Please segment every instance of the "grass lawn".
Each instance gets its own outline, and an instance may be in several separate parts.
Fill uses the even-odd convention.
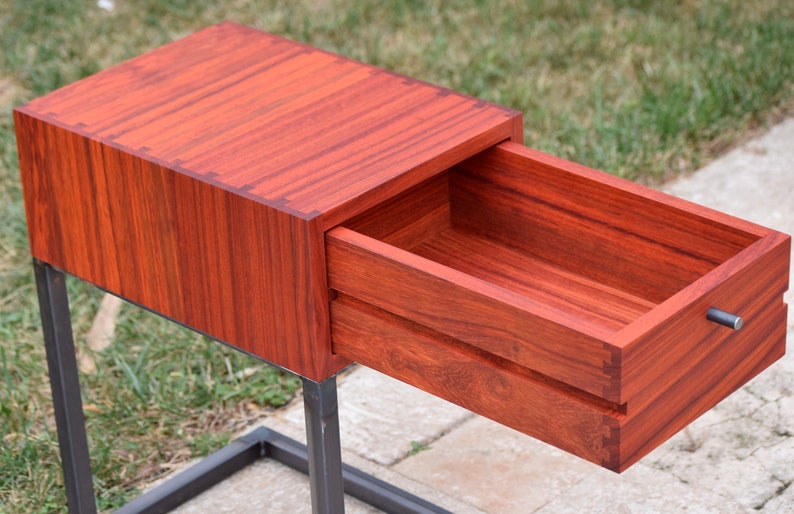
[[[113,10],[102,9],[95,0],[0,0],[0,305],[0,513],[65,511],[54,424],[24,219],[11,114],[13,106],[225,18],[240,22],[524,111],[526,145],[632,179],[652,184],[694,170],[755,130],[782,118],[794,95],[794,5],[790,0],[668,1],[616,0],[609,2],[574,1],[396,0],[363,3],[352,0],[231,1],[185,0],[116,0]],[[102,510],[117,507],[135,495],[138,487],[167,471],[170,466],[222,446],[237,429],[292,398],[300,381],[125,304],[112,346],[94,354],[85,346],[85,335],[97,311],[101,294],[79,281],[69,282],[78,351],[96,361],[96,371],[81,374],[96,485]]]

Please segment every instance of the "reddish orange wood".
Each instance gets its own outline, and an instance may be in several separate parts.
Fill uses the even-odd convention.
[[[399,249],[344,228],[338,228],[328,232],[327,249],[329,284],[334,289],[486,351],[543,373],[554,378],[565,377],[566,381],[585,391],[598,395],[605,389],[615,387],[618,376],[604,371],[604,362],[613,362],[614,356],[602,341],[609,335],[607,330],[586,320],[546,307],[540,302],[468,274]]]
[[[604,466],[617,471],[623,471],[783,356],[785,352],[787,306],[777,300],[753,319],[753,323],[742,328],[742,338],[727,338],[719,345],[711,346],[710,351],[693,366],[688,364],[687,371],[675,380],[656,385],[660,392],[651,403],[640,409],[632,408],[630,401],[628,414],[621,424],[618,438],[620,451],[618,459],[610,465]],[[665,361],[668,366],[677,366],[675,362]]]
[[[324,230],[494,144],[510,138],[521,140],[520,113],[243,26],[224,22],[54,92],[17,109],[15,115],[32,255],[122,296],[290,370],[316,380],[323,380],[349,362],[331,354],[323,234]]]
[[[684,378],[676,382],[651,406],[641,411],[630,414],[598,398],[587,395],[546,377],[484,353],[345,296],[340,296],[331,306],[335,349],[346,355],[355,355],[364,364],[525,433],[614,471],[623,471],[722,399],[782,356],[785,348],[786,306],[778,303],[749,328],[748,337],[761,343],[754,345],[731,345],[728,349],[710,354]]]
[[[617,429],[623,414],[609,403],[571,388],[484,352],[478,352],[449,338],[346,296],[342,295],[331,304],[335,349],[346,355],[357,355],[362,363],[422,389],[599,464],[615,460],[618,450],[610,436]]]
[[[333,350],[614,470],[623,470],[783,354],[785,346],[785,304],[781,301],[788,284],[790,237],[511,143],[502,143],[326,233],[329,285],[341,295],[331,304]],[[599,424],[607,433],[602,445],[582,444],[582,426],[557,423],[563,396],[578,399],[569,408],[585,418],[606,409]],[[705,319],[711,305],[739,314],[745,319],[745,328],[735,332]],[[459,380],[437,378],[463,373],[483,389],[462,394]],[[509,394],[499,395],[488,380],[499,375],[499,384],[509,383]],[[466,359],[437,362],[446,350]],[[536,395],[539,384],[553,388],[556,395]],[[530,408],[521,410],[527,395],[535,397]],[[416,376],[434,376],[432,383]]]
[[[616,288],[657,303],[666,299],[759,237],[751,228],[737,228],[718,219],[714,220],[672,198],[663,198],[651,190],[610,176],[601,177],[581,167],[518,145],[506,144],[483,153],[463,164],[452,195],[452,209],[458,208],[456,222],[478,232],[483,232],[557,265]],[[497,188],[503,194],[491,196],[490,191]]]

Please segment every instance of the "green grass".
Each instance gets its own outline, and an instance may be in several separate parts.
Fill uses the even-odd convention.
[[[10,107],[217,21],[229,18],[524,111],[526,144],[634,180],[655,183],[696,168],[755,130],[779,119],[794,96],[794,7],[790,1],[528,1],[498,2],[479,0],[358,2],[349,0],[275,1],[118,0],[115,12],[101,11],[94,1],[44,0],[0,0],[0,323],[0,512],[62,512],[64,499],[27,241]],[[97,490],[103,510],[116,507],[136,494],[136,488],[164,471],[163,466],[214,450],[246,423],[292,397],[298,381],[132,307],[124,307],[114,345],[94,356],[98,372],[81,375]],[[86,353],[84,338],[102,296],[85,284],[70,281],[77,347]]]

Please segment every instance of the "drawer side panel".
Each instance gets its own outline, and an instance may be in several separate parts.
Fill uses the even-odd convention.
[[[755,241],[759,236],[733,226],[734,220],[727,216],[724,223],[685,208],[684,202],[600,172],[511,143],[504,143],[479,154],[456,167],[451,186],[453,219],[473,230],[498,238],[527,252],[581,275],[655,303],[662,302]]]
[[[617,397],[620,369],[613,363],[618,356],[602,340],[611,333],[602,327],[560,312],[501,288],[344,228],[340,227],[326,233],[326,245],[329,285],[333,289],[515,363],[569,384],[584,391],[604,397],[604,393]],[[351,356],[355,361],[364,356]]]

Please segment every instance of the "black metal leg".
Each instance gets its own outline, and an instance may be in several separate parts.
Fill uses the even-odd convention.
[[[308,446],[303,445],[269,429],[258,429],[213,454],[191,469],[148,492],[118,511],[125,513],[161,513],[174,508],[259,458],[269,457],[309,475],[312,506],[314,514],[340,514],[344,512],[344,491],[386,512],[393,514],[408,514],[449,513],[445,510],[350,466],[342,465],[339,428],[336,376],[318,383],[303,377],[304,400]],[[34,259],[34,266],[63,469],[66,494],[70,513],[95,514],[97,510],[94,492],[70,314],[64,274],[45,263]]]
[[[44,338],[55,413],[68,507],[71,513],[97,513],[97,508],[93,489],[87,438],[86,434],[72,329],[64,274],[41,261],[34,260],[34,265]]]
[[[343,482],[337,398],[336,377],[334,376],[319,383],[303,378],[304,407],[305,411],[309,462],[309,475],[311,491],[312,509],[315,514],[338,514],[344,512],[344,486]]]

